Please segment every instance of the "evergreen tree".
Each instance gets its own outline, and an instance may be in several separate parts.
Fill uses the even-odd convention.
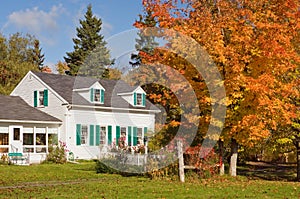
[[[100,34],[102,22],[100,19],[93,15],[92,8],[91,4],[87,8],[87,12],[85,13],[84,20],[80,20],[80,25],[82,26],[76,28],[77,34],[77,38],[73,38],[74,46],[74,51],[65,53],[68,55],[64,58],[70,69],[68,74],[73,76],[80,75],[96,77],[103,77],[105,66],[111,65],[113,62],[110,58],[109,50],[106,47],[106,42],[104,41],[104,37]]]
[[[133,67],[137,67],[141,65],[142,63],[141,57],[140,54],[141,51],[147,54],[152,55],[154,50],[158,45],[157,41],[156,43],[155,40],[155,36],[143,34],[143,29],[138,33],[138,37],[140,37],[136,39],[136,43],[135,47],[138,52],[139,53],[135,53],[131,54],[131,61],[128,63]],[[151,10],[147,10],[146,12],[145,10],[145,15],[139,15],[139,21],[138,19],[137,23],[143,24],[144,27],[155,27],[157,23],[155,19],[152,15],[153,14]]]
[[[40,44],[39,40],[35,39],[37,40],[34,40],[33,57],[33,63],[37,65],[39,68],[41,72],[43,69],[43,64],[45,57],[44,59],[44,54],[42,54],[42,49],[40,48]]]

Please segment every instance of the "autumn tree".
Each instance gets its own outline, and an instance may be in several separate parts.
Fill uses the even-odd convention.
[[[70,69],[68,74],[73,76],[80,75],[95,77],[102,77],[103,74],[109,74],[105,67],[110,65],[114,62],[110,58],[109,50],[106,47],[106,42],[104,41],[104,37],[100,33],[102,24],[102,20],[98,18],[93,14],[91,5],[88,5],[84,20],[80,20],[80,27],[76,27],[77,34],[77,38],[73,38],[74,46],[74,51],[65,53],[68,55],[64,59]]]
[[[258,143],[270,136],[272,131],[277,129],[278,124],[290,124],[295,116],[295,104],[291,103],[290,97],[299,95],[294,88],[296,84],[295,80],[287,81],[282,77],[289,77],[299,62],[299,56],[291,42],[299,30],[299,1],[267,1],[263,0],[257,1],[197,1],[191,1],[145,0],[143,4],[146,8],[153,11],[153,15],[161,28],[170,28],[191,37],[203,47],[214,61],[223,78],[227,95],[226,97],[227,113],[225,125],[221,139],[227,143],[231,143],[230,175],[236,176],[238,144],[248,147],[254,147]],[[185,48],[184,44],[177,43],[173,48]],[[194,55],[181,55],[185,58]],[[141,28],[141,23],[136,25]]]
[[[22,36],[20,33],[12,34],[8,39],[1,35],[0,36],[0,94],[10,94],[14,88],[25,75],[28,71],[33,70],[39,70],[39,66],[35,60],[36,53],[34,52],[35,44],[38,40],[31,35]]]
[[[70,71],[70,69],[67,63],[66,62],[58,61],[57,64],[55,64],[56,69],[59,74],[64,75],[68,72],[66,71]]]

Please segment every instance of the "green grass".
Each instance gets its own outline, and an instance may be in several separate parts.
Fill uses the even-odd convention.
[[[0,165],[0,198],[206,198],[287,198],[300,198],[300,184],[295,182],[256,180],[249,180],[248,178],[241,176],[233,178],[227,176],[221,177],[216,177],[205,180],[195,180],[191,177],[188,178],[186,183],[182,183],[166,179],[162,180],[152,180],[148,178],[140,177],[123,177],[119,175],[100,174],[96,174],[94,168],[95,162],[84,162],[80,164],[50,165],[45,164],[28,166],[14,166]]]

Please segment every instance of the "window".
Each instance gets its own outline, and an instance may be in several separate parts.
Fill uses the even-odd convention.
[[[142,105],[142,94],[141,93],[137,93],[137,105]]]
[[[143,145],[142,132],[142,128],[137,128],[137,141],[138,139],[137,144],[142,145]]]
[[[44,91],[39,91],[39,106],[44,106]]]
[[[48,146],[51,146],[58,145],[58,135],[56,134],[48,134]]]
[[[36,135],[36,145],[46,145],[46,134],[38,133]]]
[[[14,128],[13,131],[13,140],[20,140],[20,128]]]
[[[100,144],[104,145],[105,143],[106,145],[106,127],[101,127],[100,130]]]
[[[134,93],[134,105],[137,106],[145,106],[146,102],[145,99],[146,101],[146,97],[145,93]]]
[[[24,133],[23,136],[23,145],[33,145],[33,133]]]
[[[80,141],[81,139],[81,144],[87,144],[88,134],[88,129],[87,125],[82,125],[81,132],[81,137]]]
[[[34,91],[34,107],[43,107],[48,106],[48,90],[46,89],[42,91]]]
[[[8,139],[9,135],[8,133],[0,133],[0,145],[9,145]]]
[[[126,147],[126,127],[121,127],[121,135],[119,139],[118,144],[121,149],[125,147]]]
[[[94,101],[96,102],[100,102],[100,89],[94,89]]]
[[[90,93],[90,101],[93,102],[100,103],[104,103],[104,90],[102,89],[95,89],[91,88]]]

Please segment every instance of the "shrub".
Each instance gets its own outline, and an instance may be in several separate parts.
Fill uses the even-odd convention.
[[[66,153],[67,152],[66,145],[64,142],[60,141],[58,146],[49,146],[48,151],[49,149],[49,153],[47,155],[46,160],[42,163],[50,163],[63,164],[67,162]]]
[[[131,165],[126,162],[126,154],[121,153],[115,156],[116,157],[103,158],[99,160],[96,160],[96,165],[95,170],[96,168],[96,173],[101,173],[116,174],[120,174],[123,176],[141,175],[143,172],[145,167],[136,165]]]
[[[184,155],[184,164],[187,165],[194,166],[195,170],[194,171],[198,174],[200,178],[208,178],[213,176],[219,173],[219,158],[218,154],[215,153],[214,149],[204,148],[202,148],[204,154],[200,154],[201,146],[202,145],[200,145],[193,147],[189,147],[186,151]]]

